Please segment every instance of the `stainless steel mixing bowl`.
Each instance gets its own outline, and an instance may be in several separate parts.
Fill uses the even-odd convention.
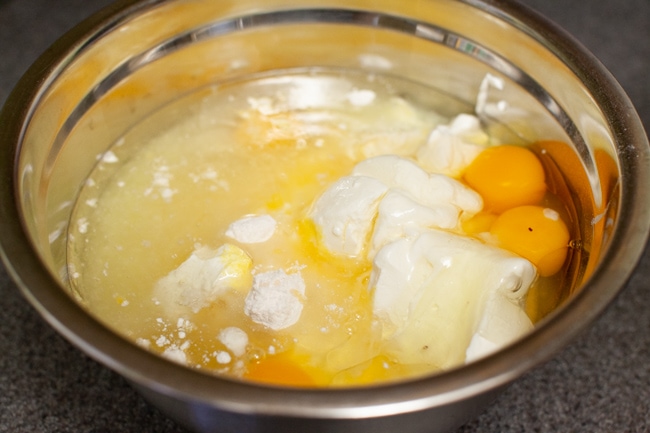
[[[487,405],[499,390],[558,351],[597,318],[625,284],[645,245],[650,225],[650,166],[648,141],[632,105],[618,84],[594,57],[555,26],[524,7],[510,1],[452,0],[375,1],[353,0],[144,0],[119,2],[71,30],[34,64],[9,98],[0,116],[0,240],[4,263],[26,298],[56,330],[93,358],[127,378],[147,399],[179,422],[199,432],[326,431],[444,432],[459,426]],[[568,179],[563,188],[575,197],[578,233],[570,280],[563,289],[563,302],[525,337],[488,358],[442,373],[394,384],[362,388],[305,390],[268,387],[215,377],[168,362],[130,343],[94,318],[70,292],[66,279],[65,234],[76,194],[99,156],[133,125],[164,104],[206,86],[256,74],[309,68],[335,68],[389,74],[443,91],[459,103],[452,110],[472,105],[487,73],[502,79],[506,86],[492,91],[489,97],[526,111],[536,127],[521,127],[507,111],[483,120],[507,127],[500,132],[518,140],[551,139],[546,155]]]

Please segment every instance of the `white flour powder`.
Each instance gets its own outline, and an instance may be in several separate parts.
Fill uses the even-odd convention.
[[[283,270],[275,270],[255,275],[252,289],[245,299],[245,313],[255,322],[263,325],[274,330],[284,329],[296,323],[300,317],[303,307],[301,300],[305,292],[305,285],[304,281],[299,273],[288,274]]]

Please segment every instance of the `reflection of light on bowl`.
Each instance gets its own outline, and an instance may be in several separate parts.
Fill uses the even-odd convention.
[[[59,46],[33,68],[7,103],[13,109],[2,112],[4,159],[8,165],[19,148],[17,167],[2,166],[6,179],[16,172],[16,179],[2,189],[3,219],[9,227],[1,234],[8,267],[29,299],[59,331],[92,356],[127,377],[143,394],[181,422],[206,431],[205,423],[251,425],[251,414],[264,417],[264,427],[282,429],[300,421],[303,429],[326,425],[351,430],[378,428],[378,417],[385,416],[380,427],[389,430],[412,427],[412,431],[443,431],[464,421],[502,386],[551,355],[596,317],[621,287],[643,247],[648,229],[647,204],[641,192],[647,189],[647,141],[627,99],[605,71],[570,41],[557,48],[537,35],[555,30],[518,8],[490,13],[491,8],[444,2],[372,5],[372,10],[361,1],[336,10],[337,5],[304,4],[305,10],[273,3],[257,6],[246,3],[226,6],[213,2],[180,5],[170,2],[151,7],[141,5],[119,15],[95,17],[90,33],[77,32],[79,46]],[[120,339],[89,316],[59,288],[65,266],[64,234],[76,192],[101,153],[138,122],[160,106],[214,82],[226,82],[250,74],[314,66],[359,69],[391,74],[448,92],[458,104],[439,107],[451,115],[472,103],[487,72],[503,79],[506,85],[489,93],[497,109],[486,113],[495,120],[494,133],[526,140],[548,139],[547,154],[560,172],[570,173],[565,190],[577,197],[581,248],[588,252],[577,263],[562,306],[546,318],[529,337],[491,357],[447,373],[372,390],[301,391],[266,388],[205,376],[159,359]],[[516,109],[524,109],[532,120],[524,125],[512,121]],[[628,107],[624,115],[611,109],[614,105]]]

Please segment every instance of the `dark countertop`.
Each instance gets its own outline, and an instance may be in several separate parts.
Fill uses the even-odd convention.
[[[460,429],[458,433],[559,432],[650,432],[650,255],[647,250],[637,271],[619,298],[595,324],[551,361],[529,373],[509,387],[481,416]],[[117,375],[86,357],[52,330],[20,295],[4,268],[0,267],[0,432],[22,433],[97,432],[179,433],[184,431],[149,405]],[[610,70],[630,95],[646,127],[650,131],[650,0],[524,0],[558,23],[589,48]],[[26,68],[61,34],[98,9],[108,4],[110,0],[0,0],[0,106]]]

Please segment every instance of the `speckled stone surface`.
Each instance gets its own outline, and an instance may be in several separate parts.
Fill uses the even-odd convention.
[[[524,376],[507,389],[483,414],[460,429],[457,433],[586,432],[650,432],[650,254],[646,253],[633,277],[620,297],[594,325],[551,361]],[[86,357],[49,328],[21,296],[5,270],[0,267],[0,432],[25,433],[94,432],[180,433],[185,431],[149,405],[117,375]],[[610,70],[630,95],[646,127],[650,130],[650,0],[527,0],[523,1],[566,29],[591,50]],[[64,32],[95,11],[110,3],[106,0],[0,0],[0,104],[4,103],[10,91],[32,61]]]

